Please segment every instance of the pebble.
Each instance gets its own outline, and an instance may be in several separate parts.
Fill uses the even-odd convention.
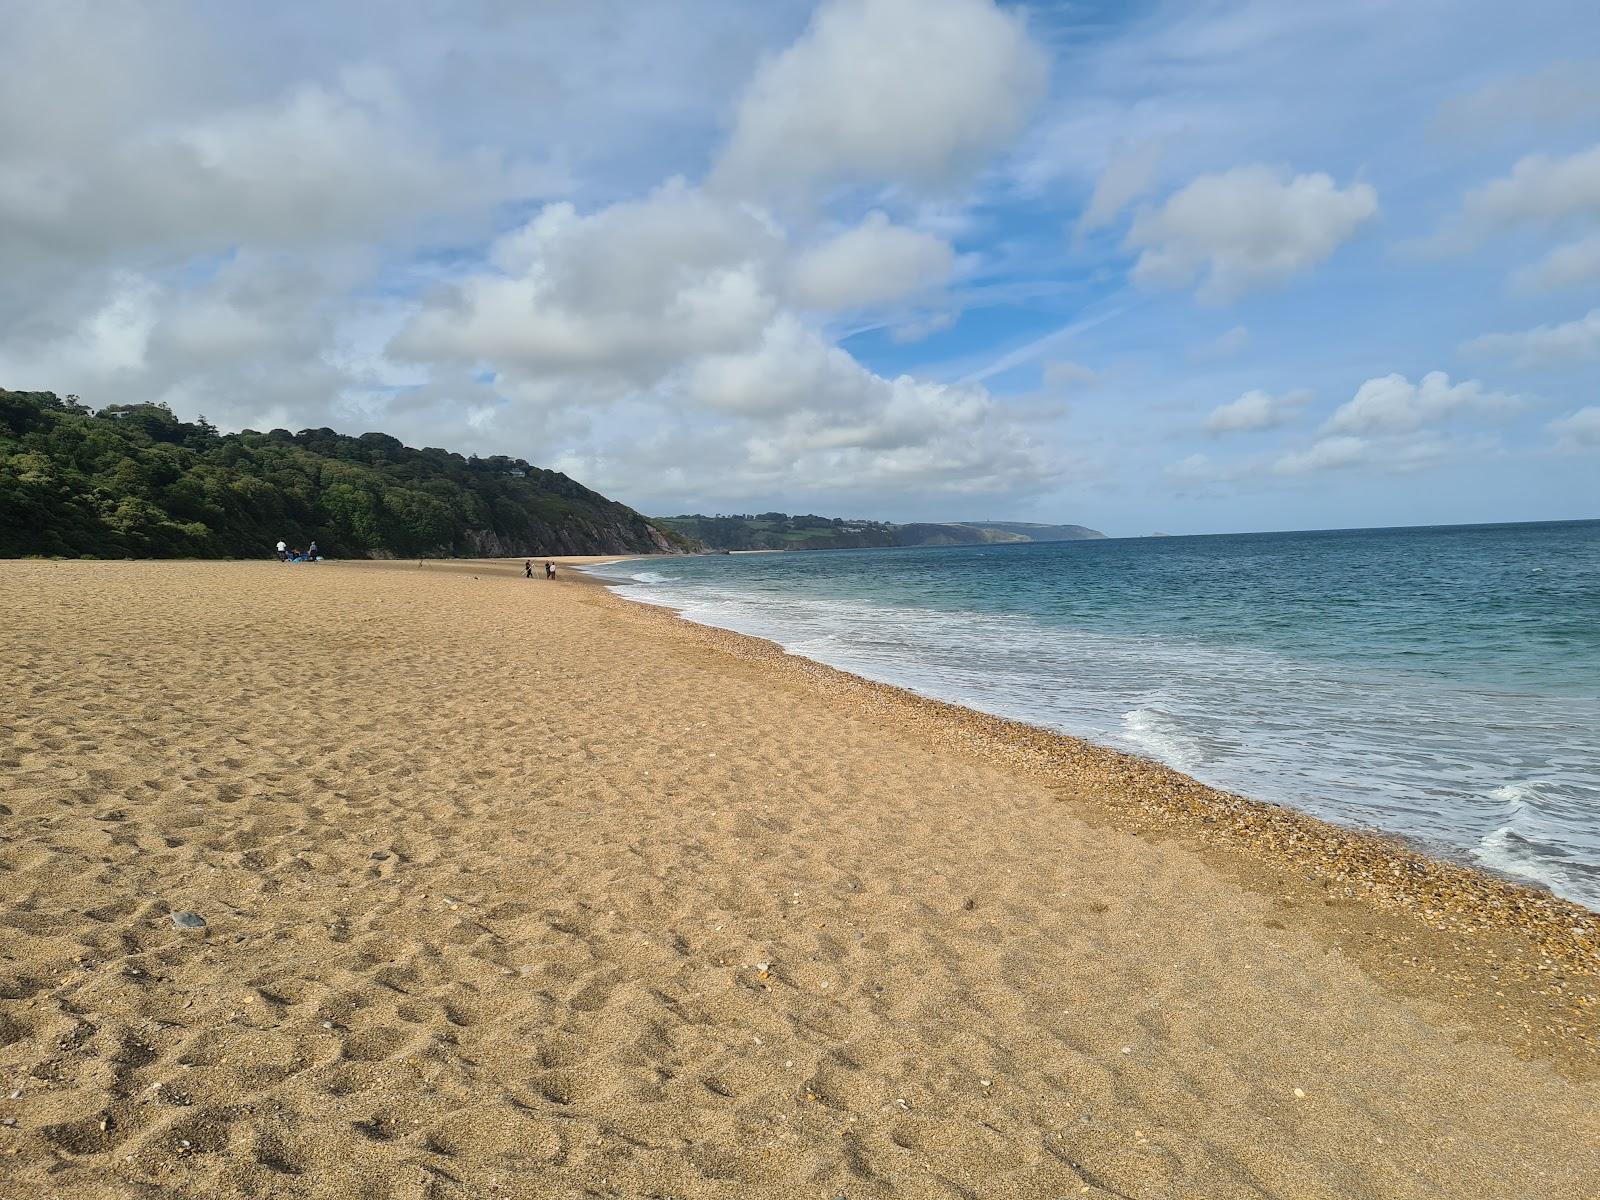
[[[177,928],[185,930],[201,930],[207,928],[207,922],[199,914],[187,910],[170,913],[170,919]]]
[[[1292,1090],[1295,1098],[1303,1100],[1307,1098],[1307,1094],[1301,1087],[1297,1087]]]

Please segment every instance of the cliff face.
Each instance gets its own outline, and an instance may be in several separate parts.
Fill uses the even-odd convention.
[[[314,540],[329,557],[507,556],[669,553],[700,549],[698,541],[657,527],[641,515],[561,474],[507,456],[467,457],[436,448],[413,449],[382,433],[345,436],[328,429],[223,434],[203,421],[189,424],[158,405],[112,405],[95,412],[72,397],[0,391],[0,556],[47,555],[82,557],[261,557],[280,540],[301,548]]]

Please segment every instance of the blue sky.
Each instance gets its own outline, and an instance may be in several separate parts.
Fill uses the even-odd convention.
[[[0,3],[0,186],[0,385],[76,392],[92,403],[155,399],[229,427],[382,429],[415,444],[524,455],[649,512],[786,509],[906,519],[992,517],[1080,522],[1119,534],[1594,517],[1600,509],[1600,15],[1585,3],[997,4],[984,0],[526,5],[496,0],[396,7],[381,25],[327,5]]]

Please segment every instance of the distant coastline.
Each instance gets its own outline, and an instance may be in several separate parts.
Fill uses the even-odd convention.
[[[764,513],[707,516],[698,514],[651,518],[655,524],[716,551],[853,549],[1031,543],[1106,539],[1106,534],[1082,525],[990,520],[972,521],[896,523],[877,520],[768,512]]]

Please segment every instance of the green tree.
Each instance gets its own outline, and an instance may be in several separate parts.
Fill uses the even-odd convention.
[[[0,391],[0,555],[261,556],[280,538],[301,546],[314,539],[331,555],[465,554],[487,547],[515,555],[563,552],[637,552],[695,544],[561,475],[503,455],[479,460],[435,448],[415,450],[380,432],[351,437],[326,429],[221,434],[206,419],[186,423],[162,405],[112,405],[96,412],[72,396]]]

